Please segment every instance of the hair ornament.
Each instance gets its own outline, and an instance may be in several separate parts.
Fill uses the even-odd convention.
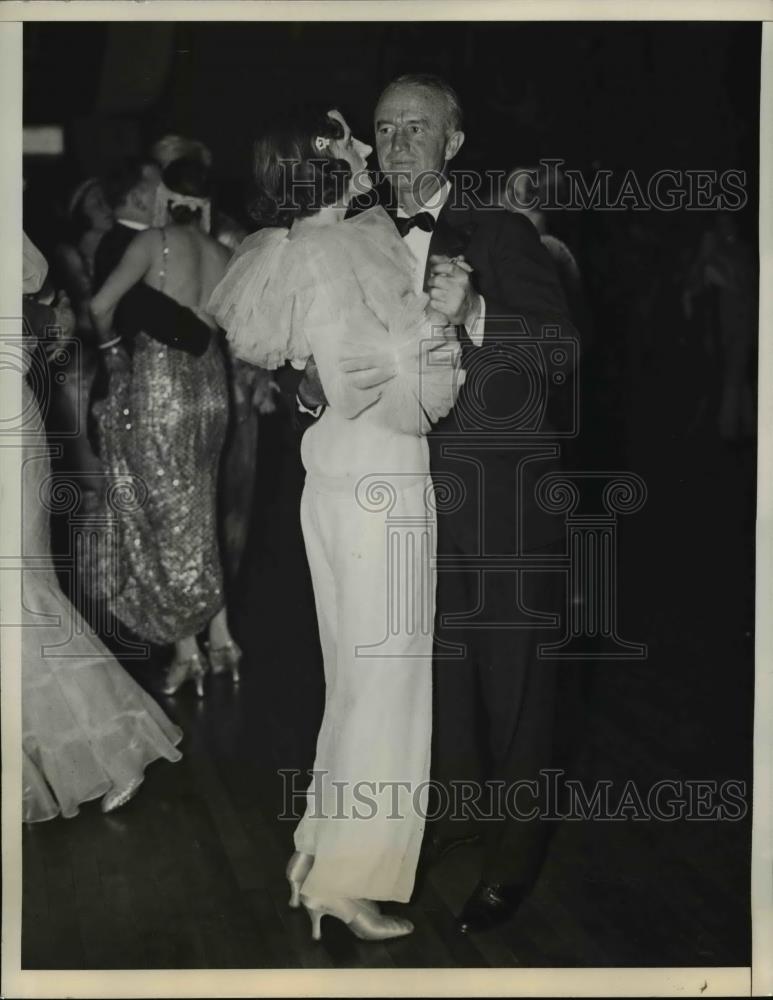
[[[184,206],[201,212],[200,227],[204,232],[210,232],[211,216],[211,203],[209,199],[185,195],[171,190],[161,181],[156,190],[153,224],[155,228],[163,226],[169,223],[171,209],[180,206]]]

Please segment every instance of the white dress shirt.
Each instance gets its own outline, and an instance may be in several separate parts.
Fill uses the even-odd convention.
[[[424,277],[432,234],[415,225],[403,239],[417,261],[414,283],[417,292],[422,293]],[[485,301],[482,295],[478,295],[479,308],[467,315],[464,325],[471,340],[478,348],[482,345],[484,333],[485,313]],[[450,185],[446,181],[431,205],[426,208],[436,221],[450,193]],[[323,404],[314,408],[306,407],[297,394],[296,401],[299,411],[318,417],[324,408]],[[398,207],[397,216],[406,219],[408,214]],[[302,365],[296,363],[295,368],[301,369]]]
[[[422,293],[424,278],[432,234],[422,229],[418,226],[414,226],[403,239],[413,254],[417,261],[414,284],[417,292]],[[469,337],[476,346],[480,347],[483,341],[483,335],[485,319],[485,302],[482,296],[478,296],[479,309],[467,315],[464,323]],[[441,211],[450,193],[450,184],[446,181],[430,205],[425,210],[431,214],[436,222]],[[408,214],[400,207],[397,212],[398,218],[409,218]]]
[[[116,217],[116,222],[128,228],[139,231],[144,231],[150,228],[150,226],[146,224],[133,220]]]

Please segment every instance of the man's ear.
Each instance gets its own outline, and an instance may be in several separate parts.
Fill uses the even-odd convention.
[[[457,154],[463,143],[466,135],[461,131],[453,131],[448,137],[446,141],[445,152],[445,160],[449,161]]]

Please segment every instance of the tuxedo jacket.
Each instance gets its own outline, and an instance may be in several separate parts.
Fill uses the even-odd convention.
[[[471,281],[485,301],[482,343],[478,347],[460,330],[466,379],[452,413],[434,427],[429,437],[432,474],[438,496],[439,549],[455,548],[469,555],[521,553],[540,549],[565,536],[564,518],[545,510],[537,494],[540,478],[562,468],[562,447],[576,434],[578,338],[553,264],[533,225],[524,216],[499,209],[471,208],[455,204],[453,190],[438,217],[428,254],[463,255],[473,269]]]
[[[124,295],[116,309],[114,325],[118,333],[125,338],[130,349],[134,336],[142,331],[161,343],[199,355],[205,352],[211,339],[211,330],[194,312],[158,290],[140,281]],[[95,291],[101,287],[112,271],[116,268],[137,231],[118,222],[101,239],[95,255],[94,276]]]
[[[428,437],[438,511],[438,551],[459,551],[467,555],[502,555],[539,550],[565,537],[565,515],[547,512],[537,493],[541,477],[562,469],[562,452],[578,432],[579,335],[572,322],[556,269],[533,224],[523,216],[503,209],[472,205],[452,186],[432,233],[424,279],[426,291],[432,254],[463,255],[473,270],[470,281],[486,302],[481,346],[476,347],[463,328],[459,330],[466,376],[453,411],[433,428]],[[374,202],[372,198],[353,206],[355,212]],[[394,216],[394,209],[382,199],[385,208]]]

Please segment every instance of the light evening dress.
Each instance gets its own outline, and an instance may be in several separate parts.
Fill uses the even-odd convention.
[[[297,851],[315,857],[301,890],[309,897],[407,901],[411,895],[425,822],[430,759],[432,641],[435,592],[435,514],[426,432],[453,404],[460,375],[458,346],[432,327],[424,314],[428,298],[414,291],[415,260],[382,207],[376,207],[345,221],[287,229],[267,228],[245,239],[209,302],[209,310],[226,332],[237,357],[272,370],[289,361],[301,368],[313,354],[329,405],[301,441],[306,476],[300,518],[313,582],[326,682],[326,700],[305,812],[294,834]],[[365,355],[374,359],[385,380],[370,389],[357,388],[351,362]]]

